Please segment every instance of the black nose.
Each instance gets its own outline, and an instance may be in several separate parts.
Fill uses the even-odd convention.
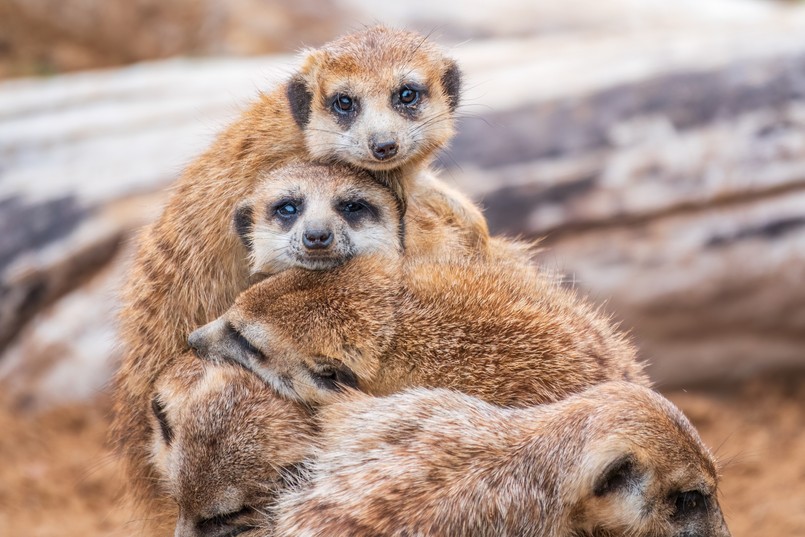
[[[375,158],[381,161],[392,157],[397,154],[398,150],[398,144],[394,141],[387,141],[379,143],[372,143],[372,151]]]
[[[303,243],[307,249],[324,249],[330,246],[333,241],[333,235],[330,230],[305,230],[303,237]]]

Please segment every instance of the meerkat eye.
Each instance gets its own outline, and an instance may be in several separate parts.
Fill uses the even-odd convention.
[[[363,199],[347,199],[338,203],[335,208],[336,210],[340,211],[344,219],[348,221],[359,221],[365,218],[373,218],[377,219],[381,213],[375,206]]]
[[[706,498],[700,491],[688,491],[677,495],[675,499],[675,514],[679,516],[686,516],[705,508]]]
[[[221,534],[221,531],[230,530],[226,535],[236,535],[257,527],[245,521],[241,522],[239,519],[253,515],[255,511],[252,507],[245,506],[233,512],[219,514],[209,518],[200,520],[197,524],[197,529],[203,534]]]
[[[283,202],[277,206],[275,210],[276,214],[283,218],[292,218],[298,215],[299,209],[298,205],[292,202]]]
[[[345,114],[351,112],[354,108],[354,102],[352,98],[347,95],[343,94],[337,94],[333,103],[333,107],[336,112],[340,114]]]
[[[358,388],[358,381],[357,377],[351,369],[344,365],[339,366],[321,363],[315,366],[315,368],[309,368],[309,371],[314,381],[320,388],[335,391],[340,391],[343,387]]]
[[[416,103],[419,99],[420,92],[407,86],[403,86],[400,91],[399,96],[400,102],[406,105],[412,105]]]
[[[343,205],[342,210],[348,213],[354,213],[366,209],[365,205],[359,201],[350,201],[352,202],[347,202]]]

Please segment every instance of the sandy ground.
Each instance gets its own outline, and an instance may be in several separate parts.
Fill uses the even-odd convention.
[[[136,535],[138,524],[120,502],[122,483],[118,467],[104,443],[108,417],[108,398],[101,396],[93,404],[60,409],[37,415],[19,415],[6,405],[0,415],[0,535],[65,536]],[[805,536],[805,372],[749,380],[738,385],[708,386],[665,393],[683,409],[699,429],[705,441],[717,454],[723,466],[722,503],[733,536]]]

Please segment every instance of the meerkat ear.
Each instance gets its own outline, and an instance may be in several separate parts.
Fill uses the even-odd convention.
[[[234,228],[243,245],[251,252],[253,249],[253,244],[252,233],[254,225],[254,211],[251,202],[242,202],[236,209],[233,216],[233,222]]]
[[[596,475],[593,487],[593,492],[595,496],[604,496],[611,493],[624,490],[629,488],[637,482],[639,478],[639,472],[634,457],[629,454],[622,454],[613,458],[607,463],[603,467]]]
[[[462,75],[457,63],[454,60],[450,59],[446,61],[445,68],[441,77],[441,83],[445,93],[448,98],[448,102],[451,112],[455,111],[459,104],[460,99],[461,83]]]
[[[300,128],[304,129],[309,122],[313,95],[309,88],[307,83],[300,73],[291,78],[287,85],[286,94],[289,102],[291,113],[295,121]]]

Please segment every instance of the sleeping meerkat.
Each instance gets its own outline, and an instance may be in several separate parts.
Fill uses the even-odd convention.
[[[321,159],[369,169],[407,202],[409,195],[428,199],[433,218],[428,222],[437,228],[445,221],[474,237],[468,244],[484,252],[488,247],[488,229],[479,210],[424,171],[437,150],[444,147],[454,132],[454,113],[460,93],[460,74],[455,62],[420,34],[376,26],[341,38],[317,50],[309,51],[299,71],[291,80],[264,94],[215,140],[211,147],[185,170],[159,219],[143,231],[131,273],[123,292],[119,331],[126,353],[115,379],[113,438],[119,446],[134,497],[152,520],[162,506],[145,446],[149,438],[149,409],[154,383],[168,363],[187,349],[186,338],[192,330],[222,314],[250,281],[245,249],[230,228],[235,205],[249,196],[263,173],[295,160]],[[447,233],[423,234],[417,239],[421,247],[439,251]]]
[[[607,382],[556,403],[520,409],[496,407],[471,396],[452,391],[416,389],[381,398],[353,394],[319,411],[321,448],[309,466],[308,480],[297,490],[281,494],[275,535],[286,537],[345,535],[356,537],[448,536],[509,537],[730,537],[717,499],[718,481],[715,460],[685,416],[664,397],[646,388],[626,382]]]
[[[632,345],[604,316],[571,291],[542,276],[532,267],[458,259],[394,262],[382,257],[364,256],[321,274],[294,268],[266,279],[245,290],[223,316],[191,333],[189,343],[202,358],[236,362],[253,371],[283,396],[310,404],[329,403],[345,385],[380,396],[411,387],[454,388],[496,404],[522,406],[553,401],[607,380],[627,380],[648,384]]]
[[[308,409],[276,395],[250,373],[235,365],[204,363],[188,352],[176,359],[157,382],[151,405],[151,426],[150,455],[163,489],[179,507],[175,533],[177,537],[219,537],[239,534],[249,529],[268,528],[278,492],[296,482],[298,465],[312,456],[317,427]]]

